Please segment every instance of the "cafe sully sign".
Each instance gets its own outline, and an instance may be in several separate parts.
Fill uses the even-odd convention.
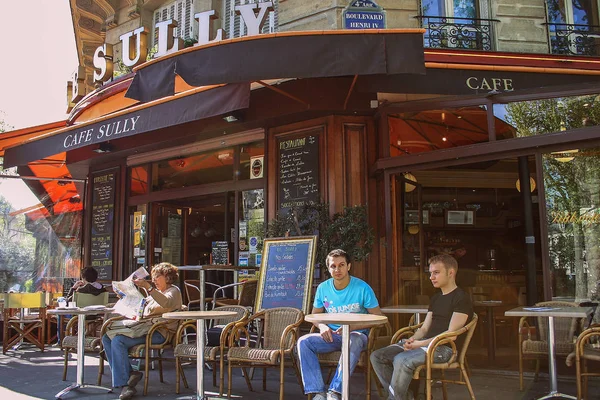
[[[119,37],[122,47],[123,65],[132,68],[146,62],[148,47],[148,31],[146,27],[140,27]],[[258,35],[267,18],[269,12],[274,10],[273,1],[235,5],[235,12],[239,13],[244,24],[247,36]],[[174,29],[178,26],[178,22],[172,18],[155,24],[158,33],[157,40],[157,50],[154,57],[157,58],[183,49],[183,40],[174,37]],[[111,45],[106,43],[96,49],[93,57],[94,73],[93,77],[94,82],[105,83],[113,77],[113,51]],[[210,39],[211,21],[218,17],[215,9],[194,14],[194,19],[198,25],[198,41],[194,47],[224,40],[226,36],[223,29],[218,29],[214,38]],[[75,104],[85,96],[84,82],[85,76],[85,70],[81,65],[72,77],[72,81],[68,82],[68,96],[71,104]],[[133,120],[129,126],[133,128]],[[74,140],[82,140],[78,138]]]
[[[372,0],[353,0],[343,13],[344,27],[346,29],[386,29],[385,16],[385,11]]]

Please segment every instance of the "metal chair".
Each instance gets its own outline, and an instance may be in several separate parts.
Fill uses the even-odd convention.
[[[205,302],[204,307],[200,306],[200,288],[199,290],[200,280],[185,280],[184,285],[186,296],[188,300],[187,304],[188,310],[192,310],[197,307],[199,309],[206,309],[207,304],[212,303],[214,308],[213,297],[205,297],[204,302]],[[209,282],[205,282],[205,285],[211,286],[215,288],[215,292],[222,286]]]
[[[3,355],[9,349],[22,341],[27,340],[39,348],[43,352],[45,347],[46,307],[46,294],[42,292],[34,293],[8,293],[4,295],[4,303],[3,316],[4,320],[3,335]],[[37,309],[37,312],[26,314],[30,309]]]
[[[216,306],[239,305],[252,308],[254,306],[258,282],[258,279],[249,279],[242,282],[240,282],[222,286],[215,291],[212,302],[213,304],[213,309]],[[219,292],[224,293],[224,290],[233,287],[239,287],[239,295],[238,299],[235,299],[223,297],[219,298],[218,295]]]
[[[284,400],[284,357],[289,356],[301,386],[300,372],[293,354],[298,335],[298,329],[304,320],[304,313],[298,309],[285,307],[263,310],[251,316],[248,320],[236,324],[229,339],[229,349],[227,354],[228,362],[228,398],[231,398],[232,378],[232,367],[241,367],[244,371],[244,376],[249,389],[253,390],[246,367],[260,367],[264,369],[268,367],[280,367],[279,399]],[[262,328],[262,348],[250,347],[249,325],[258,320],[261,320]],[[238,338],[245,337],[244,346],[237,346]],[[266,374],[263,369],[263,390],[266,390]]]
[[[204,351],[204,358],[206,362],[212,362],[213,366],[213,386],[217,387],[216,378],[216,367],[218,361],[220,366],[220,373],[219,394],[221,397],[223,393],[224,377],[224,355],[228,348],[229,336],[236,323],[242,323],[248,318],[249,312],[246,307],[234,305],[230,306],[218,307],[213,310],[237,312],[235,316],[215,319],[211,320],[209,329],[220,329],[219,346],[206,345]],[[196,329],[196,321],[185,321],[179,328],[176,335],[174,352],[176,363],[176,393],[179,394],[180,388],[180,377],[183,378],[184,386],[188,389],[188,384],[182,366],[182,359],[192,360],[197,358],[197,347],[195,343],[189,344],[185,342],[186,329]]]
[[[537,338],[533,333],[532,326],[528,321],[528,317],[522,317],[519,322],[518,334],[519,374],[520,391],[524,390],[523,378],[523,361],[527,359],[531,359],[536,361],[534,381],[537,381],[540,365],[540,359],[548,360],[548,344],[547,339],[548,319],[543,317],[537,317]],[[573,341],[581,321],[577,318],[554,318],[555,334],[555,354],[558,356],[567,356],[576,349]],[[536,303],[535,307],[557,307],[561,308],[570,307],[579,307],[578,303],[554,301]]]

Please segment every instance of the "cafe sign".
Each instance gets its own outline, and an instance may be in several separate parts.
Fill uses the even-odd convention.
[[[125,66],[132,68],[146,62],[148,47],[148,29],[143,26],[120,36],[122,61]],[[272,1],[235,5],[235,12],[239,14],[245,26],[246,36],[258,35],[267,18],[269,12],[274,10]],[[174,37],[174,29],[178,26],[178,22],[172,18],[155,24],[158,33],[157,40],[157,50],[155,58],[179,51],[183,48],[183,40]],[[103,83],[111,79],[113,75],[113,50],[110,44],[105,43],[95,50],[93,58],[94,73],[93,77],[94,82]],[[194,20],[198,28],[198,41],[193,47],[200,46],[226,39],[226,35],[223,29],[218,29],[214,38],[211,38],[211,25],[213,20],[218,17],[215,9],[194,14]],[[75,104],[85,96],[84,86],[85,71],[83,67],[79,67],[68,84],[68,96],[71,103]]]

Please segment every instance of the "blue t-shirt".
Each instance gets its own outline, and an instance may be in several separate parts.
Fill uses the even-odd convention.
[[[320,284],[317,288],[313,305],[316,308],[324,308],[326,313],[357,313],[368,314],[367,309],[374,308],[379,306],[376,296],[371,287],[364,281],[356,277],[350,276],[350,281],[347,287],[341,290],[337,290],[334,285],[334,279],[331,278]],[[333,324],[327,325],[334,331],[338,329],[341,325]],[[368,334],[368,330],[361,330],[362,333]]]

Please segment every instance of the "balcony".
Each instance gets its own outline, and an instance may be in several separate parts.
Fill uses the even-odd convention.
[[[579,24],[563,24],[547,23],[550,40],[551,54],[571,55],[600,56],[600,26],[596,26]]]
[[[421,27],[427,30],[424,37],[424,46],[428,48],[438,48],[461,49],[490,51],[493,49],[492,34],[492,26],[494,22],[499,22],[499,20],[491,19],[461,18],[438,16],[416,16],[421,22]]]

